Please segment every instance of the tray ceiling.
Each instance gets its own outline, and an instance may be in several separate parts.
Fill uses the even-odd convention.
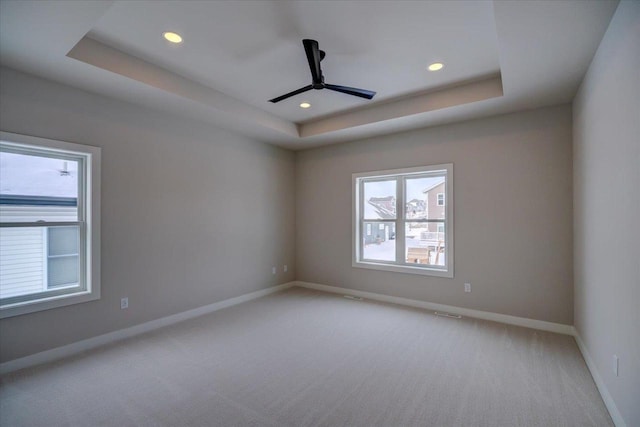
[[[229,2],[169,1],[56,1],[40,2],[1,0],[0,5],[0,61],[4,65],[85,89],[158,109],[168,110],[244,133],[264,141],[296,149],[372,135],[571,101],[618,2],[540,1],[503,2],[481,1],[344,1],[253,1]],[[378,92],[372,101],[326,90],[308,92],[273,105],[268,100],[312,82],[301,39],[315,38],[327,55],[322,64],[326,82],[369,89]],[[175,31],[184,37],[182,44],[172,45],[161,37],[164,31]],[[435,61],[445,63],[441,71],[429,72],[426,66]],[[298,104],[309,101],[311,108],[301,109]]]

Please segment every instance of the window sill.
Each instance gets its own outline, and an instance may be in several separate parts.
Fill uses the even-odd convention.
[[[13,305],[0,306],[0,319],[2,319],[51,309],[100,299],[100,293],[96,291],[82,291],[77,293],[60,295],[52,297],[12,304]]]
[[[403,273],[437,277],[452,278],[454,277],[453,269],[445,270],[436,268],[420,267],[414,267],[407,265],[394,265],[371,262],[363,261],[352,261],[352,267],[357,268],[371,269],[375,270],[396,272]]]

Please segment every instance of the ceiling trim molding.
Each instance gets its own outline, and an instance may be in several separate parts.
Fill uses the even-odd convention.
[[[368,107],[358,109],[304,123],[296,124],[254,107],[205,85],[193,81],[136,57],[123,52],[89,37],[85,36],[67,53],[68,57],[120,75],[214,109],[235,121],[239,120],[248,121],[296,139],[319,135],[365,125],[414,115],[502,96],[503,92],[501,74],[497,73],[486,78],[416,95],[402,97]]]
[[[301,138],[333,132],[345,129],[414,115],[461,105],[503,96],[502,76],[498,73],[487,78],[426,93],[399,98],[378,104],[300,124],[300,134]]]
[[[229,120],[238,120],[249,121],[282,133],[288,136],[299,137],[298,129],[295,124],[242,102],[221,92],[168,71],[162,68],[85,36],[67,53],[67,57],[74,59],[123,76],[215,109],[227,116]]]

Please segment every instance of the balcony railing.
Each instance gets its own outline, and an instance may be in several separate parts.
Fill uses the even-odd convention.
[[[433,241],[438,242],[440,241],[444,243],[445,239],[445,233],[443,232],[434,232],[422,231],[420,234],[420,240],[429,241]]]

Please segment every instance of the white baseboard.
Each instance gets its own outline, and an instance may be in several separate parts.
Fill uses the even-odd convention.
[[[626,427],[626,423],[618,410],[616,405],[600,375],[593,360],[590,355],[579,333],[574,329],[574,337],[590,372],[601,396],[616,427]]]
[[[9,361],[0,364],[0,374],[3,374],[63,358],[107,344],[147,332],[206,314],[274,293],[295,286],[296,282],[289,282],[279,285],[245,294],[208,305],[172,315],[147,322],[138,325],[79,341],[70,344]]]
[[[330,286],[307,282],[297,281],[296,286],[323,291],[345,295],[352,295],[368,299],[442,312],[446,312],[479,319],[487,320],[557,333],[568,335],[574,335],[574,329],[572,325],[568,325],[538,320],[513,316],[502,314],[452,306],[405,298],[391,296],[346,288]]]

